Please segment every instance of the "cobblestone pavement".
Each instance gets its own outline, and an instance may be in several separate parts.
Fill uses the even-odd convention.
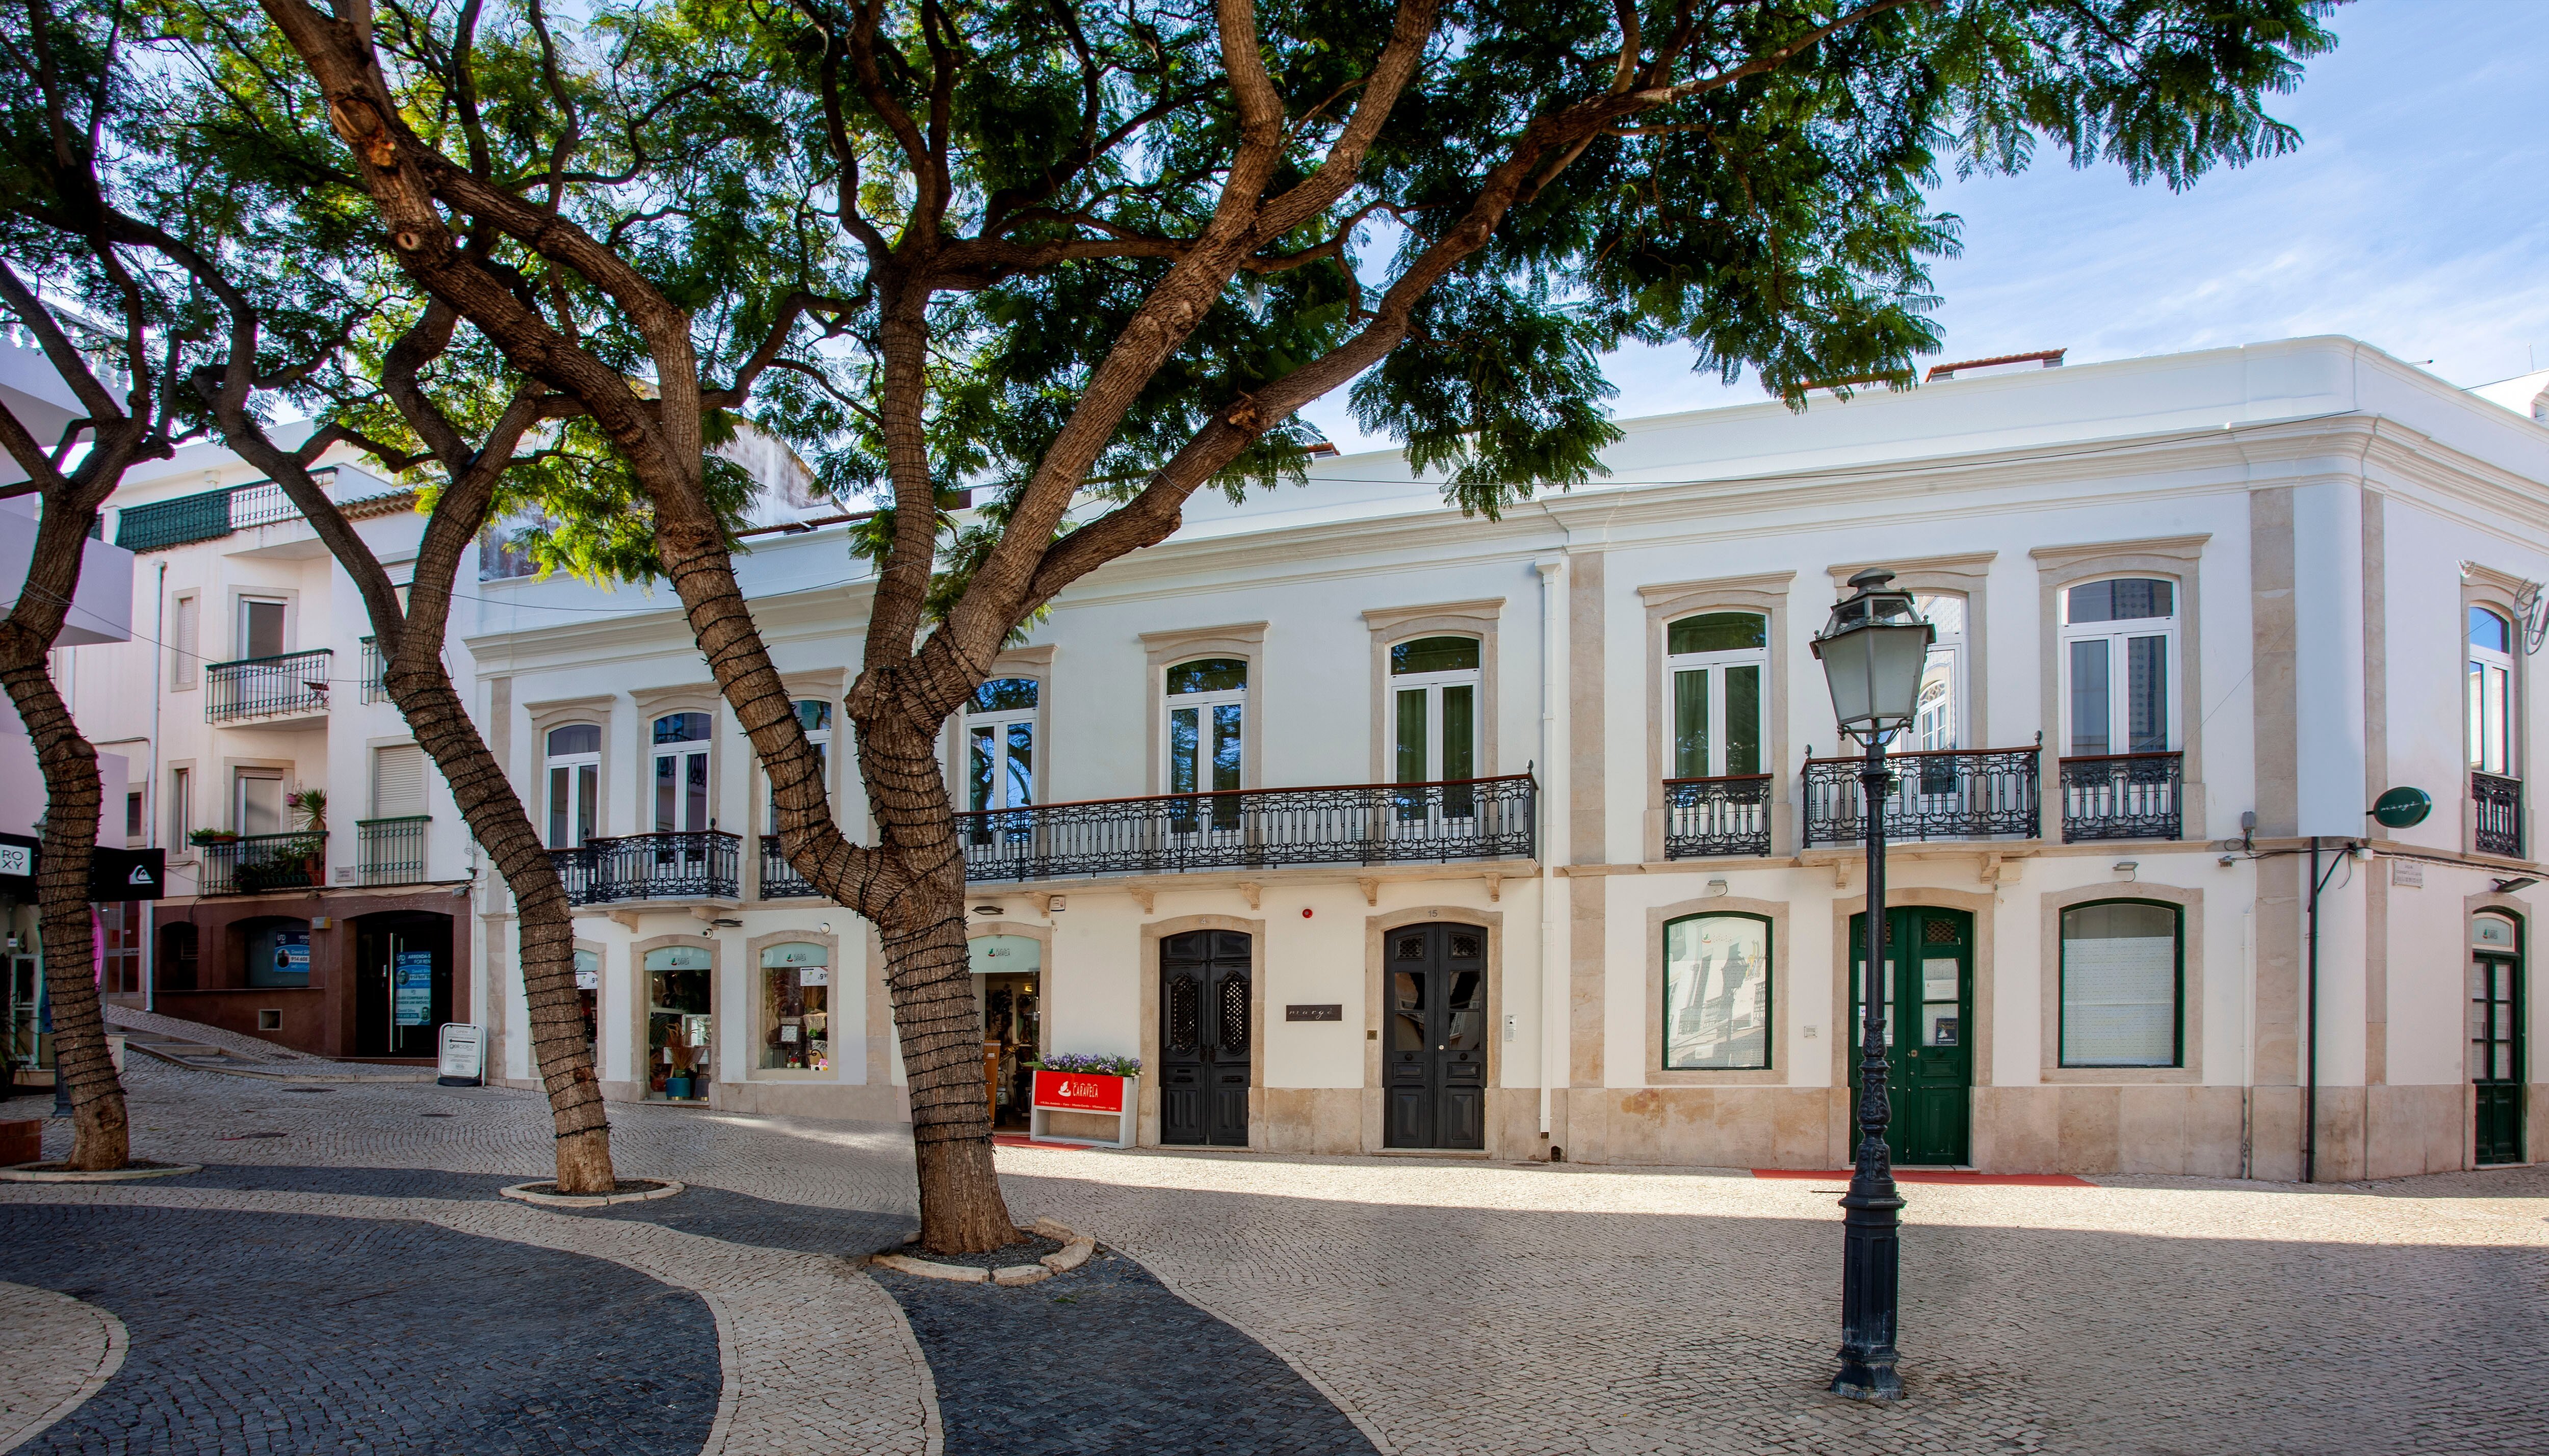
[[[913,1228],[907,1135],[890,1127],[614,1105],[614,1144],[623,1176],[679,1176],[691,1193],[578,1217],[494,1200],[495,1186],[549,1173],[546,1111],[534,1095],[496,1089],[348,1085],[311,1094],[151,1062],[131,1069],[138,1154],[213,1165],[187,1178],[117,1187],[0,1186],[0,1217],[167,1218],[252,1213],[408,1223],[617,1266],[698,1298],[715,1320],[722,1380],[705,1450],[1038,1452],[1361,1450],[1468,1456],[1661,1452],[2535,1453],[2549,1414],[2549,1168],[2320,1188],[2185,1179],[2103,1179],[2088,1188],[1907,1187],[1901,1407],[1868,1409],[1824,1396],[1838,1317],[1838,1182],[1753,1179],[1741,1173],[1005,1147],[998,1154],[1017,1217],[1056,1216],[1129,1256],[1045,1285],[999,1291],[863,1274],[838,1258],[887,1246]],[[31,1276],[14,1222],[0,1228],[0,1279],[60,1289],[135,1321],[102,1287]],[[153,1339],[136,1322],[128,1365],[54,1436],[118,1395]],[[0,1300],[0,1369],[28,1347]]]

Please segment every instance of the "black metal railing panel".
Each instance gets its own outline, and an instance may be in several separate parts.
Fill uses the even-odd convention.
[[[150,551],[223,537],[235,531],[301,518],[301,513],[275,482],[261,481],[121,509],[115,544],[131,551]],[[332,489],[336,476],[331,468],[312,472],[313,479],[325,489]]]
[[[361,638],[362,659],[361,701],[366,704],[389,701],[385,683],[386,660],[380,651],[376,637]]]
[[[2032,746],[2019,749],[1920,751],[1888,755],[1892,778],[1885,805],[1885,835],[1891,842],[2041,836],[2039,750]],[[1866,830],[1865,789],[1859,779],[1863,759],[1808,759],[1802,774],[1803,843],[1808,848],[1865,843]]]
[[[322,649],[209,665],[205,668],[207,721],[217,723],[276,714],[327,711],[332,649]]]
[[[1663,854],[1667,860],[1720,856],[1762,856],[1770,853],[1771,774],[1666,779],[1663,784],[1666,819]]]
[[[2519,779],[2473,770],[2470,775],[2470,789],[2474,812],[2473,847],[2476,852],[2522,859],[2521,784]]]
[[[359,881],[365,885],[385,885],[422,882],[425,879],[425,836],[429,815],[357,821]]]
[[[776,835],[766,835],[759,840],[760,856],[759,893],[763,900],[813,896],[819,893],[813,885],[802,877],[787,860]]]
[[[209,896],[320,888],[326,881],[326,831],[250,836],[199,844],[199,894]]]
[[[550,852],[573,904],[675,898],[736,899],[741,837],[720,831],[655,833],[588,841],[582,848]]]
[[[2174,840],[2182,837],[2183,756],[2174,752],[2064,758],[2057,761],[2064,842],[2144,839]]]
[[[958,814],[957,827],[970,880],[1028,880],[1099,874],[1145,874],[1320,864],[1373,864],[1534,858],[1536,786],[1529,774],[1418,783],[1222,791],[1069,803]]]

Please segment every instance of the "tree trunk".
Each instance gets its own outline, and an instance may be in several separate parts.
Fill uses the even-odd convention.
[[[101,791],[95,750],[78,731],[40,655],[34,663],[14,662],[0,670],[12,701],[32,736],[47,789],[43,854],[39,871],[42,945],[56,1076],[67,1084],[73,1115],[73,1145],[67,1167],[98,1172],[125,1167],[130,1155],[127,1104],[105,1038],[94,946],[95,925],[88,896],[91,859],[99,821]]]
[[[530,1024],[533,1060],[552,1109],[558,1193],[582,1195],[609,1194],[616,1188],[607,1116],[590,1048],[585,1041],[574,968],[572,911],[562,880],[527,812],[439,667],[439,636],[433,636],[431,666],[421,672],[396,663],[385,683],[416,738],[443,775],[470,830],[490,857],[516,898],[519,953]]]
[[[941,1253],[982,1252],[1012,1242],[1017,1236],[997,1181],[978,1024],[971,980],[962,899],[933,906],[935,913],[882,931],[888,977],[910,1100],[924,1248]]]

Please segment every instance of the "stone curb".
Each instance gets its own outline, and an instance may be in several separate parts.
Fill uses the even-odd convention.
[[[537,1192],[530,1183],[508,1186],[499,1191],[503,1196],[540,1207],[580,1209],[605,1207],[666,1198],[686,1191],[687,1185],[677,1180],[656,1180],[666,1185],[651,1191],[603,1195],[565,1195]]]
[[[128,1040],[127,1050],[141,1052],[171,1064],[216,1074],[271,1082],[300,1082],[343,1085],[376,1084],[410,1084],[435,1081],[435,1072],[422,1068],[412,1073],[398,1072],[335,1074],[277,1066],[269,1069],[214,1064],[184,1057]]]
[[[951,1264],[895,1252],[885,1252],[869,1256],[872,1265],[911,1275],[962,1283],[991,1283],[1003,1287],[1020,1287],[1035,1284],[1081,1266],[1093,1254],[1094,1240],[1048,1217],[1039,1217],[1028,1230],[1066,1243],[1062,1251],[1041,1257],[1038,1264],[1007,1266],[995,1270],[975,1266]]]
[[[142,1168],[132,1167],[101,1171],[44,1170],[37,1164],[22,1164],[0,1169],[0,1181],[27,1183],[103,1183],[132,1181],[188,1174],[201,1171],[203,1165],[189,1164]]]

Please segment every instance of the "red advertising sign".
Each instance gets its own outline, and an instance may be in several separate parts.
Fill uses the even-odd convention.
[[[1046,1109],[1119,1114],[1123,1111],[1125,1079],[1116,1076],[1037,1070],[1034,1074],[1033,1106]]]

